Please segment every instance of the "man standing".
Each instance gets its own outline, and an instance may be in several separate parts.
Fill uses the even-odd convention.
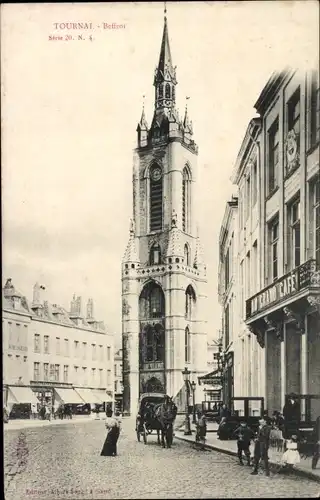
[[[270,475],[269,469],[268,456],[269,442],[270,438],[271,426],[267,424],[265,418],[259,419],[259,428],[255,443],[254,456],[254,469],[251,474],[256,476],[258,473],[258,467],[261,459],[264,461],[266,476]]]

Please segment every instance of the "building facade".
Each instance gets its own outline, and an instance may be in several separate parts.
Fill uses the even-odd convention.
[[[122,353],[122,349],[115,349],[114,362],[114,389],[115,403],[118,410],[122,412],[123,408],[123,379],[122,372],[123,374]]]
[[[51,304],[40,296],[43,288],[36,284],[33,291],[33,299],[30,304],[15,288],[9,279],[4,288],[3,331],[3,353],[5,377],[4,381],[7,405],[38,402],[42,404],[94,404],[111,403],[113,399],[114,378],[113,365],[113,335],[105,331],[103,323],[94,319],[92,298],[88,301],[86,315],[81,314],[81,297],[73,297],[69,314],[62,306]],[[22,354],[23,360],[16,360],[18,351]]]
[[[302,418],[314,418],[319,415],[320,375],[319,367],[320,359],[320,252],[319,129],[319,72],[311,71],[303,74],[296,71],[287,70],[271,76],[254,106],[260,117],[251,120],[239,153],[232,179],[238,187],[239,204],[238,249],[239,295],[240,310],[239,317],[239,336],[244,335],[243,346],[239,351],[243,373],[240,395],[262,396],[269,411],[282,410],[287,395],[292,392],[300,396]]]
[[[144,110],[137,128],[138,141],[134,154],[133,179],[133,219],[130,231],[130,238],[122,264],[122,298],[124,410],[129,413],[135,412],[139,395],[144,392],[162,392],[174,397],[179,409],[184,406],[184,385],[182,371],[187,364],[191,372],[191,380],[197,381],[197,377],[206,371],[207,342],[205,321],[206,273],[197,227],[196,205],[197,167],[198,148],[193,139],[193,128],[186,109],[184,119],[180,120],[176,105],[176,70],[171,59],[167,22],[165,17],[159,63],[154,76],[155,98],[155,108],[151,126],[147,125]],[[198,385],[196,397],[201,402],[201,389]]]
[[[219,237],[219,274],[218,291],[219,299],[222,309],[222,335],[221,344],[222,394],[223,401],[230,407],[232,397],[238,392],[241,381],[242,371],[239,358],[235,353],[239,347],[240,339],[239,317],[238,288],[238,270],[237,266],[238,250],[238,197],[233,197],[227,202]]]
[[[29,384],[31,373],[30,355],[31,356],[29,341],[30,337],[30,328],[32,316],[32,312],[25,297],[12,287],[11,280],[8,280],[2,298],[2,337],[3,381],[4,387],[20,384],[20,385]],[[6,406],[7,391],[3,389],[3,405]]]

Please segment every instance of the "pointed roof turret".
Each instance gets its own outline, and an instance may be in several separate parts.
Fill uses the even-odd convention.
[[[191,120],[189,119],[187,101],[186,103],[185,110],[185,114],[183,122],[183,126],[186,132],[190,133],[192,136],[193,130],[193,128]],[[189,98],[190,100],[190,97],[186,97],[186,102]]]
[[[197,231],[196,248],[194,262],[194,268],[199,269],[203,268],[205,269],[206,268],[205,264],[204,259],[203,249],[201,243],[200,244],[199,231],[197,227]]]
[[[183,253],[181,244],[180,239],[180,232],[178,228],[177,227],[177,215],[175,211],[173,209],[172,216],[171,230],[169,233],[169,238],[167,250],[167,257],[179,257],[183,258],[184,253]]]
[[[143,96],[143,104],[141,117],[137,127],[137,131],[141,130],[144,131],[148,131],[148,124],[146,120],[145,114],[144,101],[145,96]]]
[[[132,218],[131,220],[130,225],[130,232],[129,241],[124,255],[123,262],[128,262],[137,263],[139,262],[138,251],[137,253],[135,234],[134,222]]]

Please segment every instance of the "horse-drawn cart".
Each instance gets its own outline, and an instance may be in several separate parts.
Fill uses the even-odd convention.
[[[139,397],[138,411],[136,421],[136,428],[137,440],[140,441],[142,436],[145,444],[147,444],[147,436],[151,434],[154,431],[156,431],[159,439],[159,433],[161,429],[158,423],[154,418],[154,411],[156,407],[164,402],[165,395],[160,393],[144,393]]]
[[[167,446],[170,447],[172,442],[172,427],[176,414],[177,409],[173,402],[165,394],[159,393],[145,393],[140,396],[138,407],[138,411],[136,421],[136,428],[137,440],[140,441],[142,436],[145,444],[147,444],[147,437],[155,432],[157,435],[158,443],[165,447],[165,441],[167,442]],[[160,433],[161,435],[161,444],[160,441]]]

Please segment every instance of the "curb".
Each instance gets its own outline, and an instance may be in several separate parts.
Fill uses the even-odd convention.
[[[296,467],[291,475],[295,475],[301,477],[307,478],[316,482],[320,483],[320,477],[316,474],[310,471],[307,471],[297,468]],[[228,455],[237,457],[237,452],[219,447],[211,444],[203,444],[204,449],[217,451]],[[195,442],[187,438],[180,436],[175,435],[175,439],[186,442],[190,444],[195,444]],[[273,461],[269,461],[270,470],[279,469],[279,464]]]
[[[46,427],[51,427],[55,426],[66,425],[82,422],[84,423],[96,421],[96,419],[71,419],[67,421],[57,422],[56,421],[56,424],[54,420],[50,421],[44,421],[38,424],[30,424],[15,426],[13,427],[9,425],[4,425],[3,430],[4,428],[4,432],[7,431],[11,431],[29,429],[36,429]]]

